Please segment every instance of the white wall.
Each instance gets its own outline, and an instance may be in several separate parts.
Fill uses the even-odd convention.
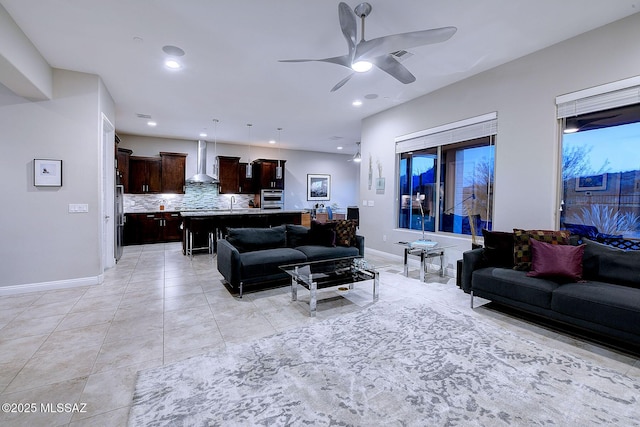
[[[251,146],[251,161],[260,158],[286,160],[285,167],[285,209],[311,208],[316,202],[306,201],[306,194],[307,174],[330,174],[332,183],[331,190],[331,200],[320,202],[329,205],[335,203],[340,207],[358,204],[358,187],[359,165],[349,161],[351,156],[337,154],[278,149],[269,147]],[[134,156],[158,156],[160,151],[187,153],[186,172],[187,178],[196,173],[197,142],[177,139],[171,139],[123,134],[118,134],[121,142],[118,147],[132,149]],[[245,145],[236,145],[217,142],[217,154],[223,156],[232,156],[241,157],[241,162],[247,162],[249,158],[249,147]],[[209,141],[207,145],[207,173],[211,175],[216,154],[216,150],[213,142]]]
[[[374,207],[361,208],[361,230],[367,239],[367,246],[383,251],[398,254],[402,250],[391,242],[416,239],[419,233],[396,230],[396,156],[394,152],[394,137],[496,111],[498,115],[498,127],[495,174],[495,230],[509,230],[515,227],[552,229],[557,227],[559,151],[559,132],[556,117],[555,96],[631,77],[640,74],[640,13],[540,51],[365,119],[363,123],[362,140],[363,160],[371,154],[374,159],[382,160],[387,186],[384,196],[367,189],[367,167],[363,164],[360,176],[360,198],[376,201]],[[437,235],[431,237],[445,245],[452,244],[458,247],[448,251],[447,262],[451,266],[470,245],[468,238]]]
[[[113,123],[115,107],[113,101],[98,76],[75,72],[53,69],[53,96],[51,100],[33,102],[17,95],[0,85],[0,144],[4,153],[0,158],[0,186],[5,204],[0,221],[0,294],[31,290],[100,283],[102,271],[102,255],[101,170],[102,148],[100,144],[100,126],[103,111]],[[61,159],[63,163],[63,186],[46,188],[33,186],[33,158]],[[86,203],[89,207],[89,213],[72,214],[67,211],[69,203]]]

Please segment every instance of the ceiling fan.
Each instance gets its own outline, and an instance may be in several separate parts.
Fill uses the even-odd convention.
[[[375,66],[404,84],[413,83],[416,79],[392,54],[399,51],[422,45],[440,43],[446,41],[455,34],[457,28],[452,26],[426,30],[409,32],[381,37],[366,41],[364,37],[365,25],[365,18],[372,12],[372,7],[368,2],[361,3],[352,10],[346,3],[340,2],[338,8],[339,22],[349,50],[348,54],[340,56],[320,59],[304,59],[282,60],[278,62],[309,62],[314,61],[331,63],[341,65],[354,71],[334,86],[331,90],[331,93],[339,89],[351,79],[356,72],[365,72]],[[361,40],[357,43],[357,26],[356,17],[361,17]]]

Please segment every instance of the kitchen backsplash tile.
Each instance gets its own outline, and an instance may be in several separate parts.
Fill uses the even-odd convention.
[[[254,195],[238,194],[218,194],[218,185],[194,184],[187,183],[185,194],[124,194],[124,209],[125,213],[145,212],[152,212],[160,210],[160,206],[164,204],[164,210],[171,211],[201,209],[226,209],[230,208],[231,196],[235,197],[234,207],[241,208],[251,208],[250,204],[254,199]]]

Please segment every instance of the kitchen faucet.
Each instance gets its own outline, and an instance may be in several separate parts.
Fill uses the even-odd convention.
[[[235,201],[235,196],[232,195],[230,199],[230,211],[234,210],[233,209],[233,205]]]

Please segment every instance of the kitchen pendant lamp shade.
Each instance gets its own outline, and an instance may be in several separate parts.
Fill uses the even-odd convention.
[[[251,130],[252,124],[247,124],[248,132],[248,140],[249,144],[248,151],[248,159],[245,171],[245,177],[248,178],[252,178],[252,172],[251,151]]]
[[[283,169],[281,164],[280,155],[281,134],[282,128],[277,128],[278,132],[278,163],[276,167],[276,179],[282,179],[283,177]]]

